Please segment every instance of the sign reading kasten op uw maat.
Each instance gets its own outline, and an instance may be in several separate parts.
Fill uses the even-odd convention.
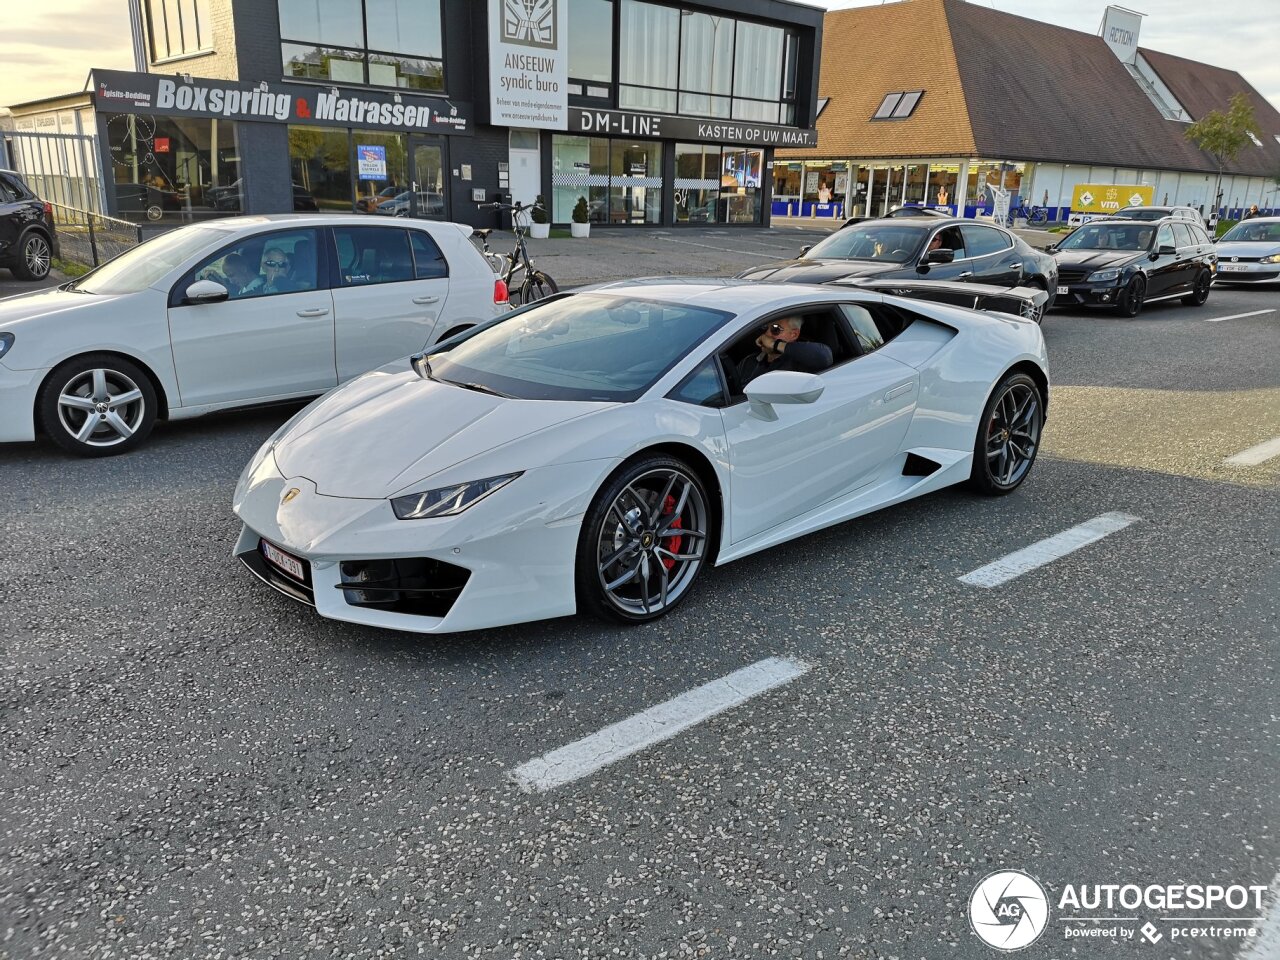
[[[568,94],[567,0],[489,0],[490,124],[502,126],[564,130],[567,122]]]

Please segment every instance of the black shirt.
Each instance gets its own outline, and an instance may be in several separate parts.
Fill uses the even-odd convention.
[[[796,341],[787,343],[780,357],[772,362],[760,358],[761,354],[757,352],[749,355],[740,362],[738,369],[740,387],[745,388],[750,381],[764,373],[777,370],[815,373],[831,366],[833,362],[833,356],[829,347],[822,343]]]

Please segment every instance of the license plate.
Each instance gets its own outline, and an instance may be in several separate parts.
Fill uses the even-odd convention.
[[[1242,272],[1247,268],[1242,264],[1224,264],[1220,263],[1218,266],[1218,270],[1225,272]]]
[[[304,569],[302,561],[295,557],[281,550],[265,540],[261,540],[261,549],[265,558],[272,564],[299,581],[305,581]]]
[[[1069,288],[1066,286],[1057,286],[1057,295],[1069,295]]]

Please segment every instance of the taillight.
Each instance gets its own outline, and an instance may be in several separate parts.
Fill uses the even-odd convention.
[[[494,289],[494,304],[509,304],[509,292],[508,287],[505,281],[501,279],[496,279]]]
[[[53,211],[52,204],[47,201],[43,203],[43,207],[46,218],[51,222],[53,217]]]

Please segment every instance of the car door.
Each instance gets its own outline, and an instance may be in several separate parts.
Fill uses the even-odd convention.
[[[27,222],[20,191],[5,176],[0,176],[0,256],[8,255],[25,227]]]
[[[1176,240],[1171,222],[1160,224],[1150,250],[1150,254],[1154,254],[1154,260],[1149,257],[1145,271],[1148,281],[1147,300],[1175,293],[1180,287],[1183,268],[1177,250]]]
[[[731,464],[730,541],[740,542],[809,512],[872,481],[883,464],[897,454],[916,404],[919,374],[912,368],[875,351],[845,361],[819,373],[825,390],[812,404],[774,404],[777,421],[765,421],[754,415],[744,396],[738,396],[722,413]],[[835,320],[843,325],[843,311],[866,315],[866,309],[853,304],[836,306]],[[841,335],[848,339],[848,326],[843,326]]]
[[[338,377],[341,382],[396,359],[417,352],[432,342],[432,334],[445,306],[449,290],[449,266],[439,246],[426,230],[393,226],[365,226],[335,227],[332,232],[337,269],[333,293],[336,323],[335,338]]]
[[[1015,285],[1020,281],[1023,270],[1022,258],[1017,255],[1016,247],[1011,236],[993,227],[979,224],[964,224],[960,228],[964,237],[966,253],[970,259],[968,274],[960,277],[966,281],[1003,286]]]
[[[183,276],[170,293],[168,316],[173,357],[183,406],[259,401],[279,397],[322,393],[337,384],[334,357],[334,312],[324,262],[316,259],[321,231],[311,228],[250,235],[205,257]],[[213,280],[228,290],[227,300],[210,303],[189,303],[185,291],[197,279]]]
[[[1178,290],[1190,291],[1204,261],[1204,252],[1192,226],[1186,222],[1178,221],[1171,224],[1175,238],[1175,245],[1178,251]]]

